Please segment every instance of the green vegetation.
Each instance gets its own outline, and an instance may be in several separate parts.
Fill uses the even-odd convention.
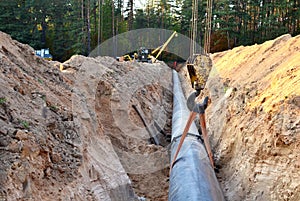
[[[25,121],[26,120],[21,120],[20,123],[25,129],[29,129],[29,122]]]
[[[42,81],[39,77],[38,80],[38,82],[41,84],[43,84],[43,79]]]
[[[58,110],[58,107],[53,105],[52,105],[48,108],[51,108],[49,109],[55,112],[59,111]]]
[[[6,98],[5,97],[1,97],[0,99],[0,103],[1,105],[5,103],[6,103]]]
[[[144,28],[161,28],[174,30],[185,35],[189,36],[190,30],[190,22],[192,14],[192,0],[170,0],[140,1],[146,3],[145,8],[139,9],[134,9],[134,4],[137,5],[138,1],[128,0],[69,0],[63,1],[59,0],[47,1],[19,0],[7,0],[5,1],[0,1],[0,30],[12,35],[13,38],[25,43],[29,44],[36,49],[39,49],[48,47],[56,60],[64,61],[74,54],[80,54],[87,55],[97,46],[107,39],[113,36],[133,29]],[[256,43],[260,43],[286,33],[295,35],[300,33],[300,0],[263,0],[249,1],[227,0],[213,0],[212,38],[211,51],[220,51],[240,45],[248,45]],[[203,44],[205,28],[206,5],[207,1],[199,1],[198,14],[198,32],[197,42]]]
[[[41,97],[45,102],[46,100],[46,95],[42,95]]]
[[[224,93],[226,93],[229,88],[227,87],[229,86],[224,86]]]

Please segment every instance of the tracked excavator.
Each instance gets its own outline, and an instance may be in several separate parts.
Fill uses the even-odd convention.
[[[126,61],[135,61],[142,62],[155,63],[157,59],[165,49],[172,39],[177,36],[177,32],[175,30],[173,33],[164,44],[158,47],[152,51],[150,53],[150,50],[144,47],[140,47],[139,50],[132,55],[127,54],[120,57],[117,57],[117,60],[121,62]],[[158,52],[156,56],[154,57],[153,55],[157,52]]]

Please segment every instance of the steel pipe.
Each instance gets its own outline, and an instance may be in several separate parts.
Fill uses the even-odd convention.
[[[191,126],[175,162],[172,168],[170,176],[169,195],[169,201],[220,201],[224,200],[224,197],[214,171],[211,165],[205,148],[200,139],[200,135],[194,121]],[[172,128],[171,160],[172,160],[176,151],[182,134],[189,116],[190,112],[186,104],[186,100],[183,94],[179,78],[177,72],[173,69],[173,105]]]

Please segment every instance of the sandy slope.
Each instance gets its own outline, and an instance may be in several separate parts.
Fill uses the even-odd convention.
[[[300,149],[300,73],[300,35],[293,38],[289,35],[284,35],[276,39],[259,45],[244,47],[238,47],[229,51],[213,54],[212,59],[216,70],[209,84],[211,93],[215,92],[216,82],[212,80],[216,77],[220,78],[223,92],[219,89],[219,95],[213,102],[208,114],[210,131],[217,162],[221,167],[219,175],[227,200],[300,200]]]
[[[80,56],[75,56],[62,65],[66,68],[61,73],[59,68],[62,64],[55,62],[49,62],[35,56],[32,48],[11,39],[9,35],[0,32],[0,155],[1,159],[0,170],[0,200],[134,200],[140,196],[146,197],[150,200],[166,200],[168,184],[167,177],[168,156],[167,149],[161,146],[151,144],[150,136],[141,123],[141,119],[132,108],[133,104],[138,105],[155,135],[160,132],[154,128],[154,120],[166,133],[170,133],[171,103],[172,98],[171,87],[171,70],[163,63],[141,65],[137,63],[119,63],[115,59],[106,57],[92,58]],[[159,134],[162,143],[167,146],[166,137]]]

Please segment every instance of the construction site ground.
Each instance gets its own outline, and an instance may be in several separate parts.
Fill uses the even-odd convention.
[[[169,146],[170,142],[172,110],[172,69],[162,62],[153,64],[133,62],[117,62],[114,58],[106,57],[93,58],[76,55],[64,63],[44,60],[34,55],[34,51],[31,47],[12,40],[9,35],[0,32],[0,155],[0,200],[168,200]],[[238,47],[228,51],[212,54],[213,67],[202,95],[210,95],[211,101],[206,113],[208,130],[217,169],[217,175],[226,199],[231,201],[248,200],[300,200],[300,161],[299,157],[300,131],[300,37],[285,35],[262,44],[245,47]],[[183,65],[180,72],[182,85],[187,96],[192,91],[186,69]],[[156,139],[160,144],[156,145]]]

